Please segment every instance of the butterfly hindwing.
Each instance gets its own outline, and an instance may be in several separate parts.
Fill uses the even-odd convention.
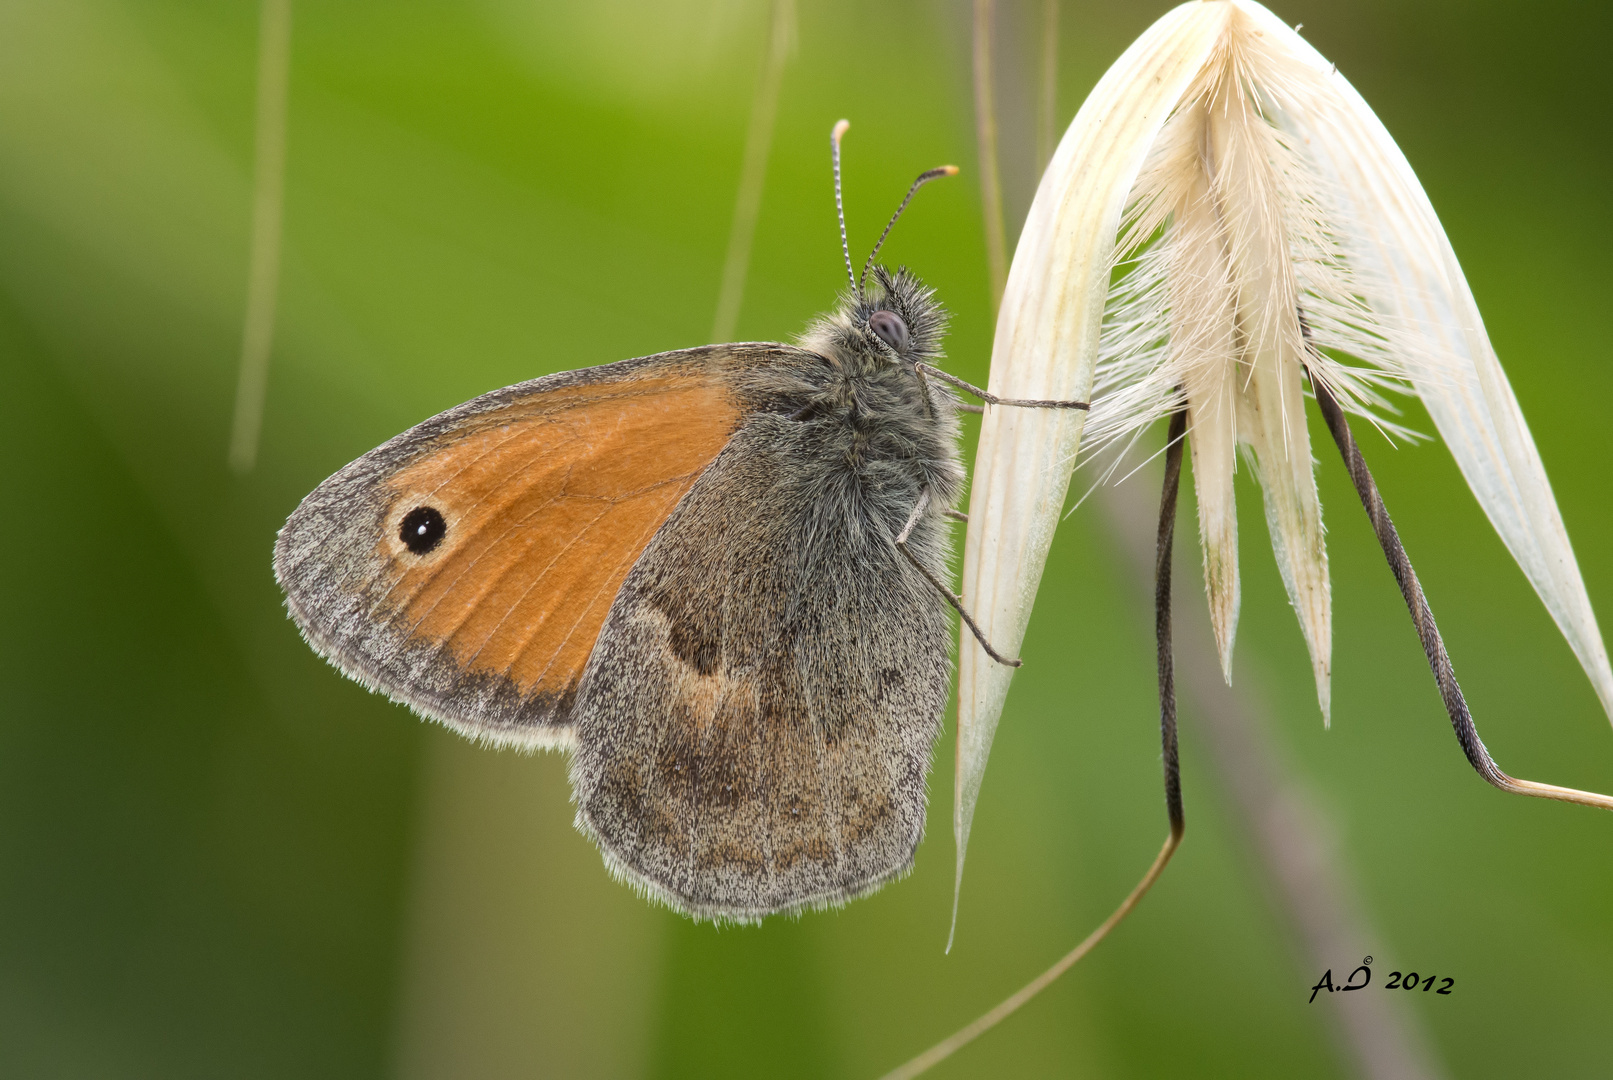
[[[360,458],[320,485],[293,513],[276,544],[275,569],[292,615],[313,647],[352,676],[471,736],[490,741],[540,746],[569,744],[573,697],[598,632],[623,580],[675,506],[728,441],[748,407],[734,377],[766,353],[755,346],[716,346],[670,353],[542,378],[485,395],[433,418]]]
[[[767,913],[844,902],[905,871],[923,831],[926,773],[949,683],[947,614],[931,589],[891,543],[920,490],[886,490],[874,514],[848,483],[844,449],[803,424],[770,415],[752,418],[697,481],[626,579],[601,633],[576,701],[577,743],[572,772],[579,826],[596,839],[614,870],[658,899],[697,916],[749,921]],[[929,516],[914,536],[932,566],[943,560],[943,531]]]

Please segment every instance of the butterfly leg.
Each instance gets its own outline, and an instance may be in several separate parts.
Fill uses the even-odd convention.
[[[1001,398],[937,368],[923,363],[915,363],[914,367],[923,374],[931,375],[971,394],[992,405],[1033,408],[1056,408],[1082,410],[1090,410],[1090,403],[1078,401],[1031,399],[1011,399]],[[976,407],[964,406],[965,411],[977,411]]]
[[[895,541],[895,546],[926,579],[952,606],[983,648],[993,660],[1006,666],[1017,668],[1022,665],[1022,660],[1004,657],[993,647],[964,606],[961,597],[951,591],[933,572],[919,561],[908,548],[907,541],[914,527],[930,501],[930,489],[925,486],[908,520]]]

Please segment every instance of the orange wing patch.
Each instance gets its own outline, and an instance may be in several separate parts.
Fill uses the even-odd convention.
[[[687,375],[608,385],[579,386],[540,393],[489,415],[487,425],[424,455],[386,481],[395,496],[376,552],[398,569],[384,602],[407,627],[408,635],[444,646],[465,672],[509,677],[524,696],[567,694],[576,684],[621,583],[661,524],[728,439],[740,412],[722,385]],[[402,517],[422,505],[437,509],[448,526],[442,543],[423,556],[412,553],[400,537]]]
[[[722,450],[748,410],[732,387],[734,367],[753,358],[727,346],[675,352],[549,377],[491,393],[426,421],[351,463],[306,496],[275,542],[275,570],[292,615],[313,647],[352,677],[474,738],[532,746],[570,744],[572,700],[601,628],[624,579],[680,500]]]

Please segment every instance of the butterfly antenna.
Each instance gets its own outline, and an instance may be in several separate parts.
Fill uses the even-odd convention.
[[[861,293],[862,284],[880,249],[896,223],[918,190],[930,181],[946,176],[956,175],[960,169],[953,165],[946,165],[921,173],[913,183],[868,256],[861,275],[857,281],[857,291]]]
[[[842,119],[835,124],[831,134],[835,200],[843,253],[850,283],[855,293],[859,296],[861,292],[860,283],[854,274],[852,262],[849,252],[846,223],[843,206],[841,171],[841,140],[850,125],[848,120]]]

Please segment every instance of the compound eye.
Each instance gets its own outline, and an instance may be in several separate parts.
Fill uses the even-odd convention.
[[[894,313],[886,310],[881,310],[873,313],[869,318],[869,325],[876,335],[899,354],[906,351],[910,331],[904,321]]]

